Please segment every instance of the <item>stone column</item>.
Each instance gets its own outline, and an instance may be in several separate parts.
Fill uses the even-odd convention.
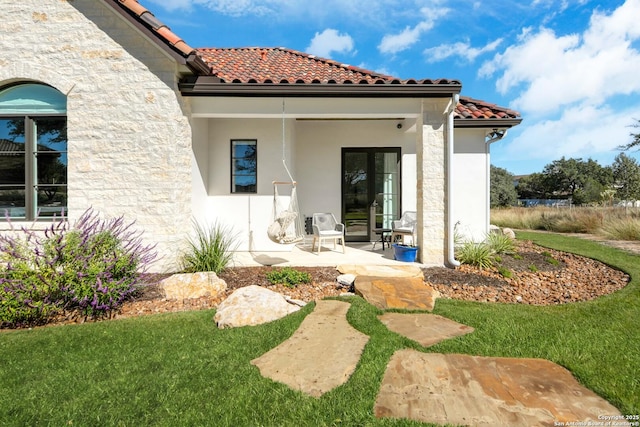
[[[422,112],[422,132],[418,134],[416,151],[417,155],[417,208],[418,212],[417,223],[417,234],[419,249],[419,261],[426,264],[444,265],[446,261],[446,161],[446,116],[445,112],[449,99],[432,99],[423,101]]]

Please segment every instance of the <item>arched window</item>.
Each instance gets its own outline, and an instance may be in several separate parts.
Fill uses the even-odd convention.
[[[59,216],[67,211],[67,135],[66,96],[53,88],[42,84],[24,83],[0,89],[0,220],[8,213],[9,217],[30,220],[43,217]]]

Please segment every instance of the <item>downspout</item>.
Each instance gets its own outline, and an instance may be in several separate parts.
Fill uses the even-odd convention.
[[[448,152],[447,157],[447,260],[449,265],[453,267],[459,266],[460,262],[455,259],[454,246],[454,234],[453,209],[453,187],[452,183],[453,173],[454,139],[454,120],[453,113],[459,102],[459,94],[453,94],[450,105],[447,111],[447,148]]]
[[[499,131],[498,129],[493,129],[493,131],[487,135],[491,137],[489,140],[485,141],[485,147],[486,169],[487,172],[486,177],[486,194],[488,199],[486,206],[486,220],[487,228],[490,224],[490,173],[491,169],[490,160],[490,145],[495,142],[499,141],[504,138],[507,134],[507,129]],[[490,229],[486,229],[486,233],[488,233]]]

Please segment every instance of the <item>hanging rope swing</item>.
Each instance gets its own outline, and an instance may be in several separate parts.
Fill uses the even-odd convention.
[[[268,227],[267,232],[270,239],[276,243],[281,244],[291,244],[300,242],[304,240],[304,226],[302,216],[299,210],[297,198],[297,183],[293,178],[286,164],[285,127],[285,102],[283,98],[282,107],[282,163],[290,181],[274,181],[274,201],[273,214],[274,218],[272,224]],[[278,187],[283,185],[291,186],[291,191],[288,206],[283,207],[284,202],[280,198]]]

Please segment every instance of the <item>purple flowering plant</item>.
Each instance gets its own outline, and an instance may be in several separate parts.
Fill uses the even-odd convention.
[[[133,228],[134,223],[127,223],[122,216],[114,219],[103,219],[92,209],[87,209],[72,226],[64,218],[47,227],[43,233],[24,228],[0,235],[0,326],[12,327],[45,322],[52,316],[61,311],[80,310],[85,316],[100,317],[117,308],[139,289],[141,277],[156,258],[155,245],[144,245],[141,233]]]

